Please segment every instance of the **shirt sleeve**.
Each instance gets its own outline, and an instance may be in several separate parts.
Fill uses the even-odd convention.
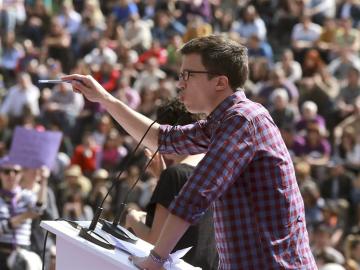
[[[159,132],[159,149],[160,153],[165,154],[197,154],[206,152],[208,150],[208,146],[210,142],[210,134],[207,134],[207,121],[200,121],[193,124],[182,126],[177,126],[161,125]]]
[[[12,93],[14,92],[10,91],[13,89],[10,89],[7,96],[4,100],[3,103],[0,108],[0,114],[5,115],[9,114],[10,113],[10,109],[12,105],[13,98],[13,94]]]
[[[241,116],[237,115],[229,118],[219,124],[215,131],[207,152],[205,156],[196,168],[193,174],[186,183],[179,194],[169,207],[169,211],[173,214],[178,216],[191,223],[196,223],[201,216],[205,213],[205,211],[216,199],[224,194],[239,176],[252,159],[255,153],[252,136],[254,128],[250,121]],[[182,143],[185,145],[189,142],[185,141]]]

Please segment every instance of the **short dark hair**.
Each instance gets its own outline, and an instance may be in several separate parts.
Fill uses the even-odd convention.
[[[176,98],[165,101],[162,105],[161,104],[158,108],[156,112],[157,122],[161,124],[176,125],[185,125],[190,124],[195,122],[201,118],[198,114],[193,114],[187,111],[184,105]]]
[[[182,48],[179,50],[181,54],[186,55],[194,53],[201,56],[202,63],[208,71],[215,74],[224,75],[228,77],[230,86],[234,91],[238,88],[242,88],[247,80],[249,71],[248,64],[248,57],[247,48],[235,41],[219,35],[210,35],[210,36],[195,38],[184,44]],[[207,74],[210,78],[215,76],[212,74]]]

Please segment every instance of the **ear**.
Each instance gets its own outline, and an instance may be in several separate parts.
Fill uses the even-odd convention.
[[[215,78],[216,82],[215,90],[218,91],[223,91],[228,88],[229,88],[229,82],[227,77],[225,76],[219,76]]]

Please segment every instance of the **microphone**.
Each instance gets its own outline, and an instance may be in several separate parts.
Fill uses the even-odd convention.
[[[114,247],[99,235],[94,232],[99,219],[101,224],[103,224],[102,229],[117,238],[129,242],[134,243],[139,239],[129,231],[117,225],[123,216],[126,205],[126,201],[130,192],[135,186],[139,180],[142,175],[142,173],[130,189],[125,199],[121,204],[118,213],[115,218],[112,224],[106,220],[100,219],[103,209],[103,205],[110,193],[119,181],[118,181],[125,169],[129,164],[133,157],[135,153],[138,149],[153,125],[164,115],[170,110],[165,109],[161,115],[151,123],[132,152],[129,154],[129,158],[127,159],[122,170],[113,178],[112,183],[106,194],[98,207],[90,224],[88,228],[81,227],[79,234],[79,236],[93,243],[108,249],[114,249]],[[149,165],[150,163],[147,163],[145,170]],[[108,243],[103,243],[104,240]],[[150,161],[153,159],[153,156]]]
[[[138,177],[127,193],[125,197],[122,201],[115,217],[112,223],[105,220],[103,220],[103,224],[102,229],[106,232],[117,238],[128,242],[135,243],[138,238],[130,232],[124,228],[120,226],[118,226],[119,222],[123,219],[125,212],[125,206],[126,208],[128,198],[139,181],[146,171],[146,170],[152,161],[155,157],[159,150],[160,145],[153,154],[147,163],[142,172]],[[162,112],[161,116],[165,115],[165,112],[169,112],[172,108],[168,108]],[[175,128],[176,124],[170,129],[169,133]],[[180,117],[176,123],[180,122],[181,117]],[[159,120],[162,118],[160,117],[157,119]]]
[[[125,212],[125,206],[126,208],[128,198],[137,184],[146,171],[146,170],[151,163],[155,156],[159,150],[159,148],[157,148],[157,149],[151,157],[150,159],[143,170],[143,171],[138,177],[127,193],[125,197],[122,201],[115,217],[112,223],[109,222],[105,220],[103,222],[102,230],[103,230],[108,233],[119,239],[133,243],[137,242],[137,237],[130,232],[124,228],[118,226],[119,222],[123,219]]]

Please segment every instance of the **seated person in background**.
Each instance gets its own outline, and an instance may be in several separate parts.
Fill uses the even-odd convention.
[[[353,188],[353,181],[355,178],[353,174],[346,170],[345,165],[343,160],[337,157],[333,157],[327,165],[328,170],[328,177],[321,182],[320,187],[321,194],[324,199],[333,200],[344,199],[351,205],[352,201],[351,197]]]
[[[74,193],[70,194],[67,198],[62,210],[62,216],[64,219],[68,219],[73,221],[92,220],[93,216],[93,212],[92,207],[85,203],[85,198],[81,192],[80,193],[80,190]]]
[[[291,49],[285,49],[282,53],[281,57],[281,61],[275,63],[274,69],[282,69],[285,74],[286,78],[291,82],[294,83],[301,79],[302,75],[302,69],[300,63],[294,60],[294,55]]]
[[[153,194],[145,213],[140,211],[130,210],[126,218],[126,226],[131,228],[137,236],[153,244],[155,244],[158,239],[166,218],[169,214],[168,207],[176,195],[178,194],[197,164],[202,159],[203,154],[197,155],[168,155],[164,156],[165,159],[172,162],[172,165],[165,169],[164,161],[159,154],[152,162],[152,174],[159,178]],[[191,226],[177,244],[173,251],[192,246],[192,249],[185,255],[184,260],[195,266],[202,267],[202,269],[217,269],[218,261],[215,245],[212,217],[212,211],[207,211],[198,224]],[[173,125],[177,124],[182,125],[189,124],[196,121],[196,117],[187,112],[180,102],[176,100],[158,109],[157,115],[160,123],[165,123]],[[141,221],[146,214],[145,224]],[[152,155],[148,149],[147,155]]]
[[[355,261],[358,264],[360,264],[360,236],[355,234],[350,234],[345,238],[344,245],[344,252],[346,259],[350,259]]]
[[[249,60],[252,61],[257,60],[255,59],[265,58],[267,59],[269,64],[273,64],[273,54],[271,46],[268,45],[268,43],[263,43],[260,38],[256,35],[251,35],[247,41]]]
[[[279,88],[275,90],[274,91],[270,97],[271,99],[272,107],[270,110],[270,114],[272,117],[276,125],[279,127],[294,123],[297,115],[295,110],[293,107],[289,106],[289,100],[288,95],[285,89]]]
[[[354,113],[351,115],[347,117],[336,126],[334,130],[335,142],[336,145],[340,145],[344,131],[349,128],[353,129],[352,133],[353,132],[355,136],[354,141],[356,144],[360,143],[360,135],[359,137],[360,131],[360,96],[355,99],[354,106]],[[343,155],[342,158],[346,158]]]
[[[300,151],[301,155],[310,165],[315,166],[322,166],[326,165],[329,160],[331,151],[331,146],[329,141],[326,137],[326,130],[317,123],[316,120],[312,120],[307,124],[306,133],[303,137],[305,143],[301,147]]]
[[[27,111],[33,115],[38,116],[40,111],[39,108],[38,101],[40,94],[39,89],[32,83],[30,75],[27,73],[22,72],[17,75],[17,83],[13,86],[8,89],[6,96],[0,105],[0,115],[6,115],[9,119],[9,123],[12,125],[18,124],[24,112]]]
[[[319,124],[322,128],[325,128],[325,120],[322,116],[318,114],[318,108],[315,102],[311,101],[306,101],[302,104],[301,109],[301,116],[299,120],[296,123],[295,128],[296,126],[296,131],[300,132],[305,130],[309,122],[314,121]]]
[[[344,80],[344,85],[341,89],[339,94],[336,99],[336,108],[338,112],[340,118],[343,119],[348,116],[355,112],[355,104],[356,98],[360,96],[360,67],[352,66],[348,71]]]
[[[336,48],[336,53],[337,53],[343,49],[347,49],[356,56],[359,53],[360,49],[360,35],[359,30],[353,27],[353,23],[352,19],[342,19],[340,20],[339,21],[339,28],[336,34],[335,44]]]
[[[322,28],[319,24],[313,23],[309,14],[306,13],[300,18],[300,22],[295,25],[292,30],[291,37],[291,47],[294,52],[296,60],[301,63],[303,62],[303,57],[307,50],[315,47],[316,43],[319,38],[321,34]]]
[[[281,88],[285,89],[288,95],[290,104],[296,107],[299,96],[299,91],[295,84],[289,81],[286,77],[285,73],[281,68],[277,69],[278,68],[273,68],[270,72],[269,76],[269,80],[265,82],[265,84],[259,89],[259,93],[255,100],[263,105],[268,109],[270,105],[270,97],[276,88]]]
[[[234,21],[231,28],[231,32],[235,32],[238,33],[241,39],[240,41],[244,43],[253,35],[255,35],[260,38],[263,42],[266,38],[267,31],[265,23],[258,13],[254,5],[248,5],[244,10],[241,17],[237,20]]]
[[[339,49],[339,52],[337,57],[332,60],[331,61],[328,65],[327,68],[331,75],[335,76],[341,85],[346,84],[346,80],[349,72],[352,68],[360,69],[360,57],[357,55],[351,52],[351,50],[347,48],[341,48],[343,49]]]
[[[356,134],[355,128],[352,125],[345,127],[342,131],[341,137],[336,139],[334,147],[335,147],[334,151],[344,162],[344,166],[349,170],[355,173],[360,173],[360,134]]]
[[[302,136],[301,136],[297,133],[293,124],[292,123],[288,123],[285,125],[279,126],[279,129],[282,137],[290,154],[292,161],[295,162],[302,160],[301,153],[304,144],[304,140]]]
[[[324,262],[324,258],[330,259],[332,263],[344,264],[345,260],[344,256],[335,248],[331,241],[333,230],[327,224],[321,223],[314,228],[313,234],[313,242],[311,247],[312,251],[320,267]]]

